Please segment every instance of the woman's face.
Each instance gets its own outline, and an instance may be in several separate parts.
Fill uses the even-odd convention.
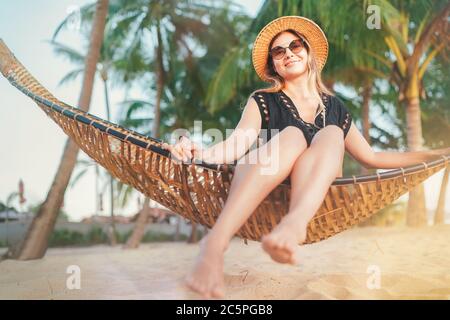
[[[292,79],[297,77],[307,72],[307,64],[308,54],[307,49],[303,47],[298,53],[294,53],[288,48],[286,48],[286,53],[283,58],[277,60],[271,57],[275,70],[280,76],[286,80]],[[284,47],[288,47],[290,43],[294,40],[299,39],[299,37],[289,32],[283,32],[278,36],[272,44],[270,49],[274,48],[278,46]]]

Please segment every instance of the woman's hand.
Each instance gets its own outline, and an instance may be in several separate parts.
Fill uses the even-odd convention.
[[[172,145],[165,143],[161,144],[161,148],[169,150],[174,158],[175,162],[183,161],[184,162],[188,162],[193,158],[201,160],[203,151],[202,148],[193,142],[189,138],[182,136],[176,144]]]

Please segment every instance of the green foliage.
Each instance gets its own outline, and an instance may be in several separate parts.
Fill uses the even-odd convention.
[[[450,145],[450,83],[450,71],[447,59],[443,57],[439,57],[430,65],[429,69],[424,78],[424,85],[427,97],[422,104],[422,109],[423,133],[426,145],[432,148],[436,148],[448,146]]]
[[[92,227],[85,236],[87,243],[92,244],[103,244],[108,243],[108,236],[106,232],[100,227]]]
[[[162,242],[173,241],[173,235],[168,234],[164,233],[151,231],[147,231],[142,240],[142,242],[146,243],[149,242]],[[188,238],[184,235],[180,235],[180,241],[184,241]]]
[[[93,226],[88,232],[84,233],[78,231],[63,229],[55,230],[51,235],[49,242],[49,247],[85,246],[98,245],[102,244],[106,245],[109,244],[108,234],[104,231],[102,227],[97,226]],[[142,240],[143,243],[160,242],[167,242],[174,241],[174,236],[175,235],[156,231],[147,231]],[[119,244],[125,244],[128,238],[131,234],[132,230],[121,233],[116,231],[116,239]],[[186,241],[188,238],[185,234],[180,234],[179,241]],[[198,232],[198,238],[200,239],[203,233]],[[0,247],[7,245],[0,242]]]
[[[68,221],[68,215],[66,211],[64,209],[60,208],[60,209],[58,212],[58,218],[59,220]],[[31,205],[28,207],[28,211],[33,214],[36,215],[40,208],[41,204],[38,203],[38,204]]]
[[[17,209],[11,206],[8,206],[2,202],[0,202],[0,212],[5,211],[11,210],[12,211],[17,212]]]
[[[116,232],[115,234],[117,242],[121,244],[125,244],[130,235],[131,235],[132,231],[133,230],[129,230],[129,231],[122,233],[121,233],[117,231]]]
[[[82,246],[86,245],[86,240],[83,234],[77,231],[73,231],[65,229],[61,229],[63,230],[55,230],[51,235],[49,241],[49,247],[54,247],[75,246]]]
[[[49,247],[79,246],[83,246],[103,244],[108,244],[108,239],[107,234],[99,227],[92,227],[86,234],[76,231],[65,229],[55,230],[51,235],[49,242]]]

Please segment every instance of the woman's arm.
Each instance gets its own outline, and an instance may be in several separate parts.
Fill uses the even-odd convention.
[[[231,135],[226,139],[206,149],[202,150],[200,159],[208,163],[220,164],[227,163],[232,163],[237,159],[241,158],[253,144],[257,138],[261,128],[262,119],[256,102],[253,98],[250,98],[243,110],[240,121]]]
[[[352,123],[345,140],[345,147],[352,157],[368,169],[376,168],[383,169],[393,169],[412,165],[437,159],[440,155],[450,155],[450,148],[439,149],[427,151],[403,152],[375,152],[354,124]]]

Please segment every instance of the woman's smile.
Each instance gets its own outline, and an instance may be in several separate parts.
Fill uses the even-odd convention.
[[[285,66],[286,67],[292,66],[301,62],[302,59],[298,59],[294,60],[291,60],[286,63]]]

